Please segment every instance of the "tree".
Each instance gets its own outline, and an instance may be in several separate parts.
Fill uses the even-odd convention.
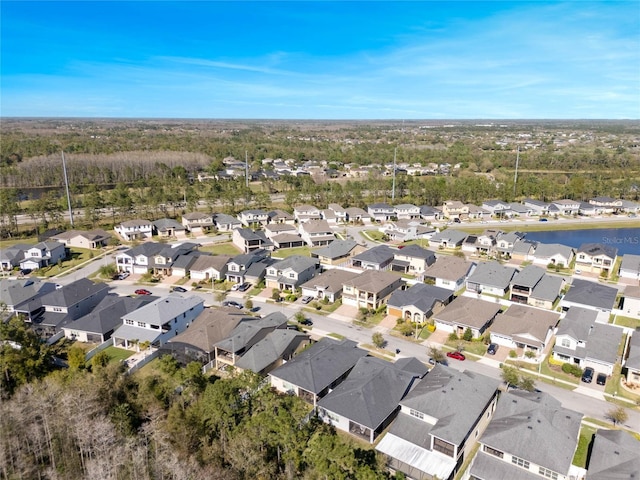
[[[429,355],[436,363],[440,363],[444,361],[445,357],[445,354],[438,348],[432,345],[429,349]]]
[[[521,389],[531,392],[535,391],[535,383],[534,379],[530,376],[526,375],[521,375],[518,382],[518,387]]]
[[[623,424],[628,418],[628,413],[623,407],[619,406],[618,407],[614,407],[605,413],[605,417],[613,422],[614,426],[618,424]]]
[[[376,348],[382,348],[386,343],[386,342],[381,332],[374,332],[372,336],[372,342]]]
[[[70,369],[75,370],[80,370],[85,368],[85,353],[83,349],[76,345],[74,345],[68,349],[68,364]]]
[[[254,305],[252,300],[250,299],[249,299],[245,301],[245,307],[248,311],[249,310],[253,309]]]
[[[463,340],[467,341],[471,341],[473,338],[473,332],[470,327],[467,327],[463,335]]]
[[[275,288],[272,291],[272,293],[271,298],[275,301],[277,302],[281,300],[280,299],[281,292],[279,289]]]
[[[302,311],[298,311],[294,316],[294,318],[298,323],[302,323],[306,320],[306,316],[305,315]]]
[[[516,368],[507,365],[503,365],[502,368],[501,378],[506,384],[507,391],[510,386],[514,386],[518,385],[520,380],[518,372]]]

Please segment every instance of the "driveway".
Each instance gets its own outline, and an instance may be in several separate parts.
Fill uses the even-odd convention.
[[[329,317],[332,318],[344,321],[351,321],[357,318],[358,311],[359,310],[355,307],[347,305],[342,305],[329,315]]]

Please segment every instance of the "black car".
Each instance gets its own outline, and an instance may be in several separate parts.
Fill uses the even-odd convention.
[[[310,326],[314,324],[313,323],[310,319],[305,319],[299,322],[299,323],[306,326]]]
[[[187,291],[185,288],[178,286],[172,288],[172,291],[182,293],[188,292]]]
[[[586,383],[591,383],[593,379],[594,372],[593,368],[589,367],[586,367],[583,372],[581,380]]]
[[[602,373],[600,373],[597,375],[596,382],[599,385],[605,386],[607,378],[606,374]]]
[[[495,355],[498,349],[498,345],[494,343],[492,343],[488,346],[487,353],[491,355]]]

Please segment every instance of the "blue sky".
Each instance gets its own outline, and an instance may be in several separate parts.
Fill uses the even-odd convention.
[[[640,1],[570,1],[566,2],[474,1],[352,2],[332,1],[244,2],[185,2],[1,1],[1,25],[0,116],[321,119],[526,119],[581,118],[640,119]]]

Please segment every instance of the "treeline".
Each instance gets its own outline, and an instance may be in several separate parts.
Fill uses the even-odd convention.
[[[257,376],[246,373],[225,379],[203,376],[199,363],[193,363],[181,368],[170,356],[160,358],[158,371],[143,376],[127,375],[121,365],[96,361],[89,370],[75,361],[71,368],[50,374],[41,380],[25,384],[10,398],[0,403],[0,477],[8,479],[46,478],[51,480],[74,479],[218,479],[222,480],[363,479],[389,479],[380,456],[367,445],[337,434],[333,428],[310,416],[311,406],[294,396],[277,394]]]

